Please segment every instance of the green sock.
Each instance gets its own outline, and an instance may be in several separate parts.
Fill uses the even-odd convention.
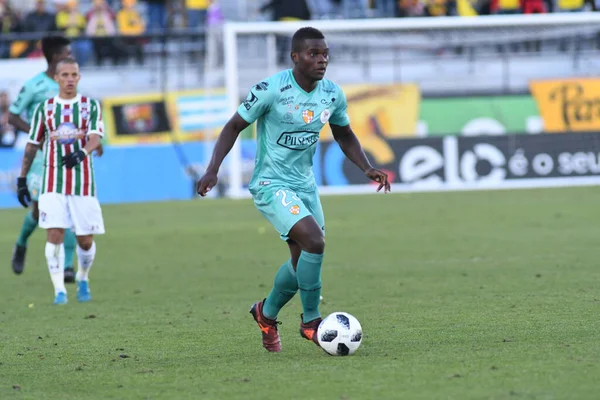
[[[292,299],[298,290],[298,284],[295,272],[290,259],[282,265],[277,273],[274,281],[274,285],[266,300],[263,305],[263,315],[270,319],[275,319],[282,307]]]
[[[77,242],[76,236],[70,229],[66,229],[64,239],[65,261],[65,268],[68,267],[74,268],[74,258]]]
[[[320,302],[321,286],[321,268],[324,254],[314,254],[302,251],[296,268],[298,283],[303,309],[303,322],[306,323],[312,321],[321,316],[318,307]]]
[[[22,226],[20,234],[17,240],[17,245],[24,247],[27,247],[28,238],[29,238],[38,225],[38,220],[37,222],[33,217],[31,209],[26,215]]]

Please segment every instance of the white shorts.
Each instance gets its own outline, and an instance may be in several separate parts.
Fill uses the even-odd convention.
[[[55,193],[44,193],[39,198],[39,226],[44,229],[57,228],[68,229],[72,229],[77,236],[96,235],[105,233],[103,218],[101,208],[98,199],[92,196],[82,196],[66,195]]]

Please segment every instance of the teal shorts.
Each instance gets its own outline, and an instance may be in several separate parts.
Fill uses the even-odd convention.
[[[282,240],[287,241],[289,240],[288,234],[294,225],[302,219],[308,216],[312,216],[324,232],[324,216],[318,192],[316,190],[308,192],[295,191],[288,188],[279,186],[280,187],[263,187],[253,194],[254,203],[257,208],[279,233]]]
[[[27,176],[27,181],[28,189],[30,193],[32,201],[38,201],[43,181],[44,159],[42,153],[38,152],[31,166]]]

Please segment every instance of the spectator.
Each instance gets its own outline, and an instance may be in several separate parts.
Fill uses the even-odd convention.
[[[375,0],[375,5],[377,12],[377,16],[381,18],[392,18],[397,16],[397,8],[398,0]]]
[[[150,32],[161,32],[161,33],[165,30],[167,18],[166,0],[147,0],[148,10],[148,27]]]
[[[308,3],[313,19],[320,19],[327,20],[336,18],[336,7],[331,0],[308,0]],[[393,2],[394,0],[388,0]]]
[[[47,12],[45,2],[44,0],[39,0],[36,2],[36,6],[35,10],[28,14],[25,19],[23,25],[23,31],[28,32],[51,32],[56,30],[56,18],[54,14]]]
[[[114,13],[107,4],[105,0],[94,0],[93,8],[89,12],[86,18],[87,22],[86,31],[86,35],[95,37],[93,40],[94,53],[99,64],[102,64],[106,58],[112,58],[115,62],[118,55],[114,40],[117,30]]]
[[[65,4],[60,6],[59,11],[56,16],[56,25],[58,30],[64,32],[65,36],[71,39],[73,51],[78,62],[81,66],[85,65],[89,59],[93,51],[93,45],[90,40],[82,39],[76,39],[86,31],[86,20],[84,16],[79,10],[78,0],[68,0]]]
[[[0,147],[12,147],[16,140],[16,129],[8,122],[10,113],[9,114],[9,109],[10,103],[8,95],[6,91],[2,91],[0,94]]]
[[[423,16],[424,11],[424,7],[422,3],[418,0],[399,0],[399,7],[400,11],[399,15],[402,17],[416,17]]]
[[[16,14],[11,7],[7,0],[0,0],[0,36],[4,36],[4,35],[18,32],[20,30],[20,26],[18,18]],[[11,54],[11,48],[12,42],[8,41],[4,41],[0,40],[0,58],[10,58]]]
[[[363,18],[367,18],[368,8],[368,0],[342,0],[342,14],[345,19]]]
[[[425,4],[425,16],[431,16],[435,17],[440,16],[449,16],[450,12],[449,5],[447,0],[427,0]]]
[[[260,12],[272,11],[272,19],[275,21],[286,21],[309,20],[311,19],[311,15],[310,10],[305,0],[296,0],[292,1],[282,0],[271,0],[260,8]],[[278,51],[278,59],[279,63],[284,63],[289,62],[289,39],[286,37],[276,36],[276,44]]]
[[[210,2],[209,0],[185,0],[186,13],[187,17],[187,27],[196,30],[201,30],[205,28],[207,13]]]
[[[145,30],[145,23],[137,9],[137,0],[122,0],[122,7],[117,14],[117,23],[119,35],[126,36],[119,41],[123,46],[123,50],[127,57],[134,54],[139,64],[143,64],[143,39],[137,38],[127,38],[127,36],[140,36],[144,34]]]

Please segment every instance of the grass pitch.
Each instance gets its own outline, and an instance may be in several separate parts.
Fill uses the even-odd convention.
[[[249,201],[199,201],[103,207],[108,234],[97,238],[98,254],[91,275],[92,303],[77,304],[74,286],[68,285],[70,303],[62,307],[52,306],[53,293],[43,253],[45,231],[37,230],[31,240],[24,275],[16,277],[10,269],[10,253],[25,210],[0,210],[0,262],[0,399],[387,399],[597,399],[600,392],[599,292],[600,278],[598,259],[600,187],[550,190],[335,197],[323,197],[327,231],[322,314],[344,310],[356,316],[364,327],[362,348],[352,357],[331,357],[298,335],[300,301],[297,297],[280,313],[283,353],[269,354],[261,347],[260,333],[247,310],[253,302],[267,295],[276,270],[287,258],[287,247]]]

